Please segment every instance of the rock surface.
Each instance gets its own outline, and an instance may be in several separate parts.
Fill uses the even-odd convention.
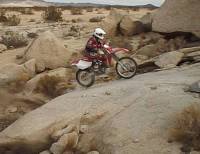
[[[109,15],[110,16],[108,16],[104,19],[100,25],[101,25],[101,26],[106,32],[108,36],[116,36],[118,30],[118,26],[124,16],[128,14],[126,13],[128,12],[116,9],[112,9]]]
[[[181,68],[177,68],[170,70],[153,73],[148,73],[141,75],[136,75],[133,79],[127,80],[116,81],[99,86],[95,86],[87,90],[79,90],[62,96],[57,98],[37,109],[25,115],[0,133],[0,149],[8,144],[10,149],[16,149],[15,144],[20,144],[24,148],[31,149],[36,153],[42,150],[49,145],[49,139],[52,133],[61,129],[75,119],[83,119],[80,117],[84,116],[84,121],[81,120],[81,124],[88,124],[92,129],[89,133],[83,134],[80,138],[86,138],[84,141],[85,145],[90,147],[95,145],[96,150],[103,154],[121,154],[146,153],[144,154],[166,153],[175,154],[180,153],[179,145],[167,143],[167,131],[170,126],[171,116],[182,110],[185,107],[194,102],[199,102],[199,98],[195,98],[189,93],[184,92],[185,84],[191,84],[199,79],[200,73],[200,64],[196,64]],[[112,95],[105,96],[105,90],[112,91]],[[91,119],[89,115],[97,118],[92,121],[86,119]],[[89,137],[93,142],[87,142]],[[89,148],[89,151],[84,151],[84,153],[91,151]],[[99,113],[104,113],[103,116]]]
[[[156,59],[155,64],[161,68],[171,68],[176,67],[177,64],[181,61],[184,56],[184,54],[180,52],[176,51],[172,51],[172,52],[165,53],[159,56],[157,60]]]
[[[198,81],[194,83],[189,87],[189,91],[192,92],[200,93],[200,81]]]
[[[182,1],[176,0],[166,0],[165,2],[158,11],[156,11],[153,17],[153,23],[152,28],[153,26],[153,31],[161,32],[165,33],[180,32],[190,32],[194,34],[199,37],[200,37],[200,29],[199,31],[200,24],[200,20],[199,16],[200,12],[199,6],[200,8],[200,1],[198,0],[180,0]]]
[[[157,56],[159,54],[157,46],[158,45],[152,44],[148,45],[147,45],[139,49],[137,52],[139,55],[143,55],[148,57],[151,58]]]
[[[35,89],[39,80],[46,75],[51,76],[58,76],[62,78],[68,79],[72,76],[68,74],[72,73],[71,72],[71,70],[66,68],[57,68],[57,69],[49,71],[50,72],[45,72],[37,75],[26,83],[25,90],[26,88],[26,92],[33,92]]]
[[[26,81],[33,75],[31,74],[30,74],[29,70],[24,67],[24,65],[18,65],[14,63],[9,63],[11,64],[7,64],[1,67],[0,68],[0,85],[5,85],[12,82],[25,81]]]
[[[65,48],[61,41],[56,38],[53,33],[52,33],[48,31],[39,36],[32,44],[30,44],[25,53],[25,57],[27,60],[34,59],[36,60],[36,70],[37,72],[41,72],[45,70],[46,69],[55,69],[59,67],[63,67],[67,66],[68,63],[72,53]]]
[[[137,20],[129,15],[127,15],[123,17],[121,21],[119,26],[120,28],[120,32],[125,36],[132,36],[136,34],[138,34],[142,32],[144,32],[144,28],[142,22],[138,20]]]
[[[3,51],[7,50],[7,48],[4,44],[0,44],[0,53],[5,52]]]

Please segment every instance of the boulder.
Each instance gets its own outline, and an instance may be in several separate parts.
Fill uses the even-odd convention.
[[[55,140],[55,141],[59,139],[59,138],[65,134],[67,134],[73,132],[76,128],[76,126],[74,125],[70,125],[65,128],[55,132],[51,135],[51,138]]]
[[[200,93],[200,81],[198,81],[194,83],[189,87],[189,91],[192,92]]]
[[[181,61],[184,56],[184,54],[180,52],[176,51],[172,51],[172,52],[165,53],[159,56],[157,60],[156,59],[155,64],[161,68],[171,68],[176,67],[179,62]]]
[[[14,63],[10,63],[10,64],[5,65],[1,67],[0,68],[0,85],[4,85],[12,82],[19,81],[26,81],[31,78],[30,77],[29,74],[28,74],[23,66],[24,65],[18,65]]]
[[[156,11],[153,17],[153,22],[152,27],[154,32],[155,31],[164,33],[181,32],[187,32],[195,34],[198,37],[200,37],[200,33],[199,29],[200,25],[200,20],[199,16],[200,12],[199,6],[200,8],[200,1],[198,0],[181,0],[181,2],[178,0],[166,0],[164,4],[161,7],[161,8]]]
[[[148,57],[151,58],[157,56],[159,53],[157,49],[157,45],[153,44],[149,44],[151,45],[147,45],[143,47],[138,50],[137,49],[137,53],[140,55],[143,55]]]
[[[99,154],[99,152],[97,151],[92,151],[88,153],[86,154]]]
[[[45,75],[52,76],[58,76],[62,78],[70,79],[72,71],[71,73],[71,69],[63,68],[56,68],[58,69],[47,71],[49,72],[45,72],[37,75],[26,83],[25,87],[25,91],[28,92],[33,92],[36,88],[37,84],[40,79],[41,78],[45,76]]]
[[[147,14],[143,16],[140,20],[140,21],[143,25],[144,31],[147,32],[152,31],[152,21],[153,23],[152,14],[151,13],[147,13]]]
[[[23,65],[27,73],[32,77],[36,74],[36,60],[34,59],[30,59],[30,60],[24,63]]]
[[[7,50],[7,46],[3,45],[5,44],[0,44],[0,53],[5,52],[3,51]]]
[[[120,32],[125,36],[130,36],[144,32],[144,28],[142,22],[136,19],[129,15],[127,15],[123,17],[121,21],[119,26],[120,28]]]
[[[72,151],[66,151],[62,154],[76,154]]]
[[[118,26],[123,17],[124,16],[128,14],[128,12],[126,11],[124,11],[116,9],[112,9],[110,12],[110,14],[101,22],[100,26],[106,31],[107,35],[111,37],[112,36],[116,36],[118,31]]]
[[[51,154],[50,151],[46,150],[46,151],[41,152],[38,154]]]
[[[35,59],[36,61],[36,70],[37,72],[41,72],[45,70],[46,69],[55,69],[59,67],[63,67],[67,66],[68,63],[71,56],[71,52],[67,50],[61,42],[61,41],[56,38],[54,34],[48,31],[42,34],[34,41],[30,44],[25,53],[25,58],[26,60]]]
[[[77,133],[75,132],[71,132],[73,133],[65,134],[58,140],[59,141],[53,144],[52,145],[50,149],[50,151],[54,154],[63,154],[63,152],[67,149],[69,150],[75,148],[78,142],[78,138],[79,138]]]

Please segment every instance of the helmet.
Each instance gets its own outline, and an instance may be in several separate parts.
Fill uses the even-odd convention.
[[[95,36],[100,39],[104,39],[104,35],[107,33],[102,29],[100,28],[96,28],[93,34]]]

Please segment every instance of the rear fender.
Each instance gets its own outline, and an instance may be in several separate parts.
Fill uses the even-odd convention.
[[[72,63],[72,66],[75,66],[79,69],[83,70],[88,68],[92,66],[92,62],[81,60],[80,60],[77,62]]]

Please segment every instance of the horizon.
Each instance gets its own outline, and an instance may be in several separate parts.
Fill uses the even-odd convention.
[[[165,0],[109,0],[111,1],[103,0],[45,0],[43,1],[52,2],[67,3],[86,3],[101,4],[116,5],[125,5],[132,6],[141,5],[152,4],[156,6],[161,6]]]

